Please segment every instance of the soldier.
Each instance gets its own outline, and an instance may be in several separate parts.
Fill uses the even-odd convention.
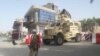
[[[30,52],[29,51],[29,56],[37,56],[38,54],[38,50],[40,46],[40,39],[36,33],[36,31],[32,31],[30,34],[29,32],[25,39],[27,45],[28,45]]]

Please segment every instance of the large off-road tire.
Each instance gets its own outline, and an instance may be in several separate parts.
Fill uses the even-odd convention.
[[[50,40],[43,39],[43,43],[46,45],[49,45],[50,44]]]
[[[55,39],[55,43],[58,45],[63,45],[64,41],[64,39],[62,35],[57,35]]]
[[[76,34],[75,41],[76,42],[80,42],[81,40],[81,34]]]

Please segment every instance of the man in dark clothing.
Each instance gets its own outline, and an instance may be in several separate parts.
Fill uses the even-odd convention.
[[[29,44],[29,49],[30,51],[29,56],[37,56],[38,54],[38,42],[37,35],[36,34],[32,34],[31,39],[30,46]]]
[[[14,41],[18,40],[19,36],[18,33],[13,32],[12,35],[12,44],[14,45],[18,44]]]
[[[35,33],[37,32],[32,31],[34,32],[28,33],[28,36],[27,34],[25,41],[26,39],[26,44],[28,45],[30,52],[29,51],[29,56],[37,56],[38,54],[39,45],[38,44],[39,40],[38,42],[39,39],[37,34]]]

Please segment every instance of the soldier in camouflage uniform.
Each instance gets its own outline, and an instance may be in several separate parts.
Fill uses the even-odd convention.
[[[37,32],[33,32],[31,36],[31,41],[29,46],[29,50],[30,50],[29,56],[37,56],[38,54],[38,38],[36,37],[38,37],[36,33]]]

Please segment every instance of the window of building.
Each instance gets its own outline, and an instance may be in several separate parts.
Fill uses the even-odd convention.
[[[55,22],[55,14],[47,11],[41,10],[39,10],[39,22]]]
[[[29,16],[25,16],[25,21],[30,21],[31,17]]]

